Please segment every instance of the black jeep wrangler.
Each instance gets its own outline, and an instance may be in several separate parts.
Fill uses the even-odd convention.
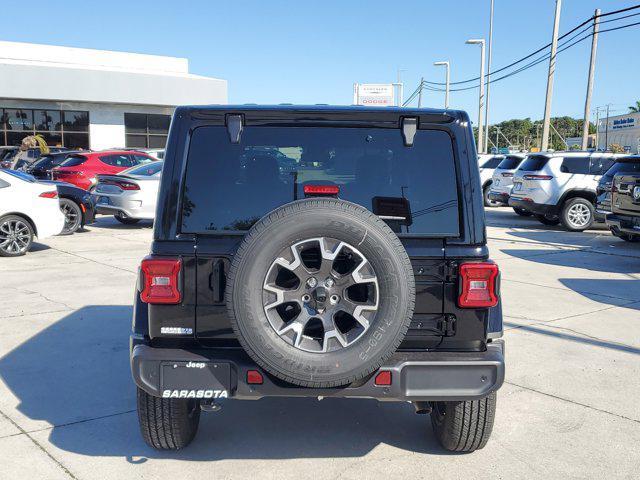
[[[611,213],[606,214],[606,222],[612,233],[616,236],[626,241],[633,242],[640,242],[640,156],[631,156],[624,159],[623,167],[614,172],[611,188]]]
[[[136,289],[130,352],[133,377],[138,389],[138,415],[142,434],[147,444],[159,449],[184,448],[196,435],[201,410],[215,411],[227,400],[269,397],[347,397],[412,402],[417,413],[430,413],[433,430],[444,449],[469,452],[484,446],[492,432],[497,392],[505,377],[498,267],[488,259],[482,192],[472,130],[466,112],[400,108],[304,106],[178,107],[172,120],[161,182],[151,254],[142,261]]]

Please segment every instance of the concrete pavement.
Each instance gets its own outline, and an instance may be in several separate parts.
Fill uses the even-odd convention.
[[[501,267],[508,363],[506,383],[499,393],[497,418],[492,439],[485,449],[468,455],[451,455],[438,448],[427,417],[416,416],[410,405],[358,400],[267,399],[255,402],[229,402],[220,413],[204,415],[195,443],[179,453],[160,453],[147,448],[139,435],[135,411],[135,392],[128,369],[127,341],[130,325],[132,289],[138,261],[147,253],[151,236],[149,225],[126,227],[104,217],[83,233],[51,239],[20,259],[0,259],[0,409],[0,479],[243,478],[292,479],[447,478],[638,478],[640,463],[640,246],[618,240],[602,229],[574,235],[515,215],[508,209],[491,209],[488,213],[491,254]]]

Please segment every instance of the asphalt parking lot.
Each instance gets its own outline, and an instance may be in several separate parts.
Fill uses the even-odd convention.
[[[493,436],[486,448],[469,455],[452,455],[438,448],[427,417],[416,416],[409,404],[384,404],[366,400],[264,400],[253,402],[228,402],[219,413],[204,414],[195,443],[179,453],[160,453],[147,448],[139,434],[135,410],[135,392],[128,368],[128,344],[133,283],[138,262],[148,250],[152,232],[150,224],[126,227],[105,216],[84,232],[39,243],[26,257],[0,260],[0,448],[2,479],[245,478],[303,479],[432,478],[638,478],[640,460],[640,246],[623,242],[601,229],[576,235],[515,216],[509,209],[491,209],[488,214],[491,254],[501,267],[507,350],[507,381],[498,396],[498,411]]]

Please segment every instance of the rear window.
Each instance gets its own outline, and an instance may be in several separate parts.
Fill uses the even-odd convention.
[[[497,156],[489,159],[480,165],[480,168],[484,168],[495,169],[501,162],[503,158],[502,156]]]
[[[591,157],[590,165],[589,169],[591,175],[602,175],[608,171],[615,162],[615,158],[611,156],[605,156],[599,156]]]
[[[617,162],[604,174],[603,180],[606,178],[609,182],[616,174],[636,173],[640,173],[640,158],[638,158],[633,161],[627,161]]]
[[[72,156],[60,164],[61,167],[69,167],[78,166],[86,162],[87,158],[88,157],[82,156]]]
[[[531,172],[532,171],[539,171],[545,167],[549,159],[548,157],[537,155],[532,155],[534,156],[529,156],[524,160],[518,170]]]
[[[500,162],[497,168],[507,170],[513,170],[517,168],[519,168],[518,167],[522,161],[522,157],[512,156],[506,156],[505,159]]]
[[[563,173],[578,174],[589,174],[590,170],[590,157],[567,157],[564,158],[561,166],[561,170]]]
[[[156,174],[162,170],[163,162],[151,162],[131,168],[121,173],[123,174],[132,175],[147,176],[151,176]]]
[[[240,144],[231,144],[225,127],[200,127],[195,130],[190,143],[182,207],[182,231],[188,233],[209,233],[219,231],[246,231],[265,214],[281,205],[304,197],[304,185],[333,185],[339,188],[339,198],[360,204],[385,220],[396,233],[439,236],[459,236],[457,184],[451,138],[444,131],[418,130],[413,147],[404,147],[399,129],[304,127],[246,127],[243,131]]]

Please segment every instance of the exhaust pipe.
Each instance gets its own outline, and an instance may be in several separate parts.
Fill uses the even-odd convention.
[[[424,401],[417,401],[413,403],[415,409],[415,413],[423,415],[431,413],[432,409],[430,402]]]

